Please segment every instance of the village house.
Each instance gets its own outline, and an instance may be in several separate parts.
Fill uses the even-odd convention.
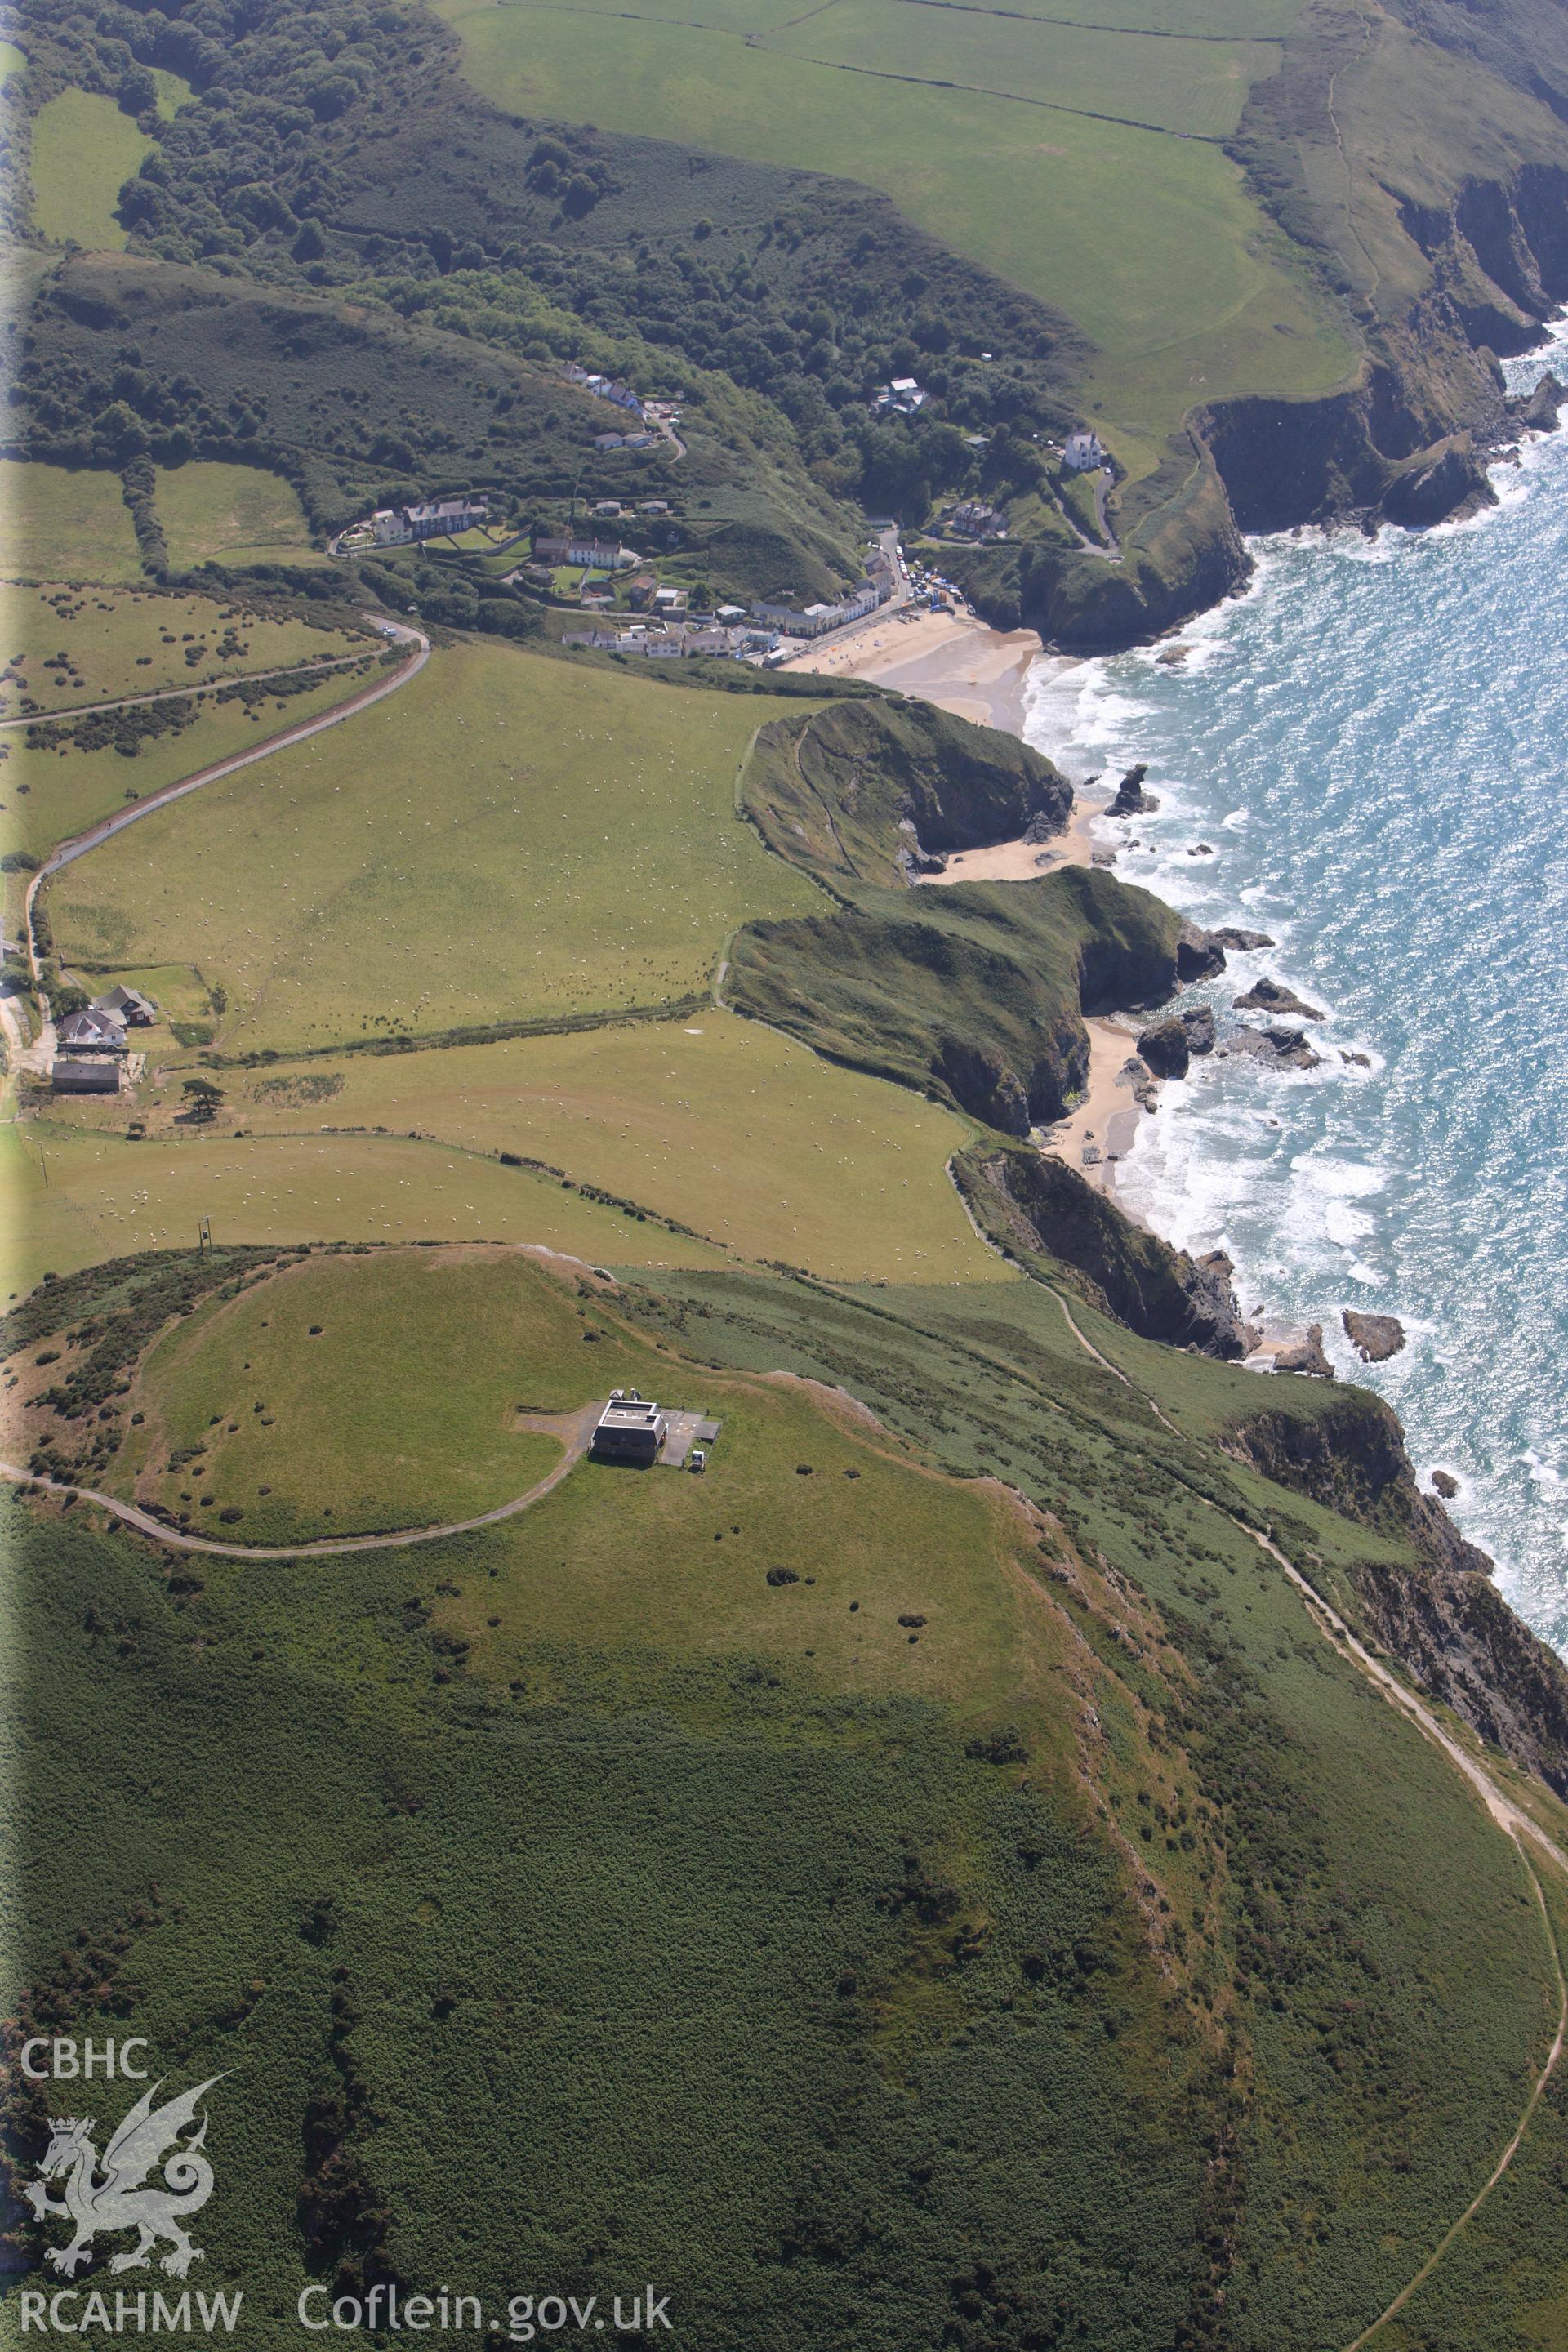
[[[634,610],[641,611],[647,609],[650,604],[658,583],[654,575],[644,573],[637,576],[629,583],[627,591],[629,603]]]
[[[605,571],[634,569],[641,560],[636,552],[613,541],[603,541],[578,535],[537,539],[531,550],[536,562],[553,567],[582,565]]]
[[[871,404],[875,411],[912,416],[925,403],[929,396],[914,378],[893,379],[889,384],[879,388]]]
[[[563,372],[567,380],[595,397],[603,399],[640,416],[643,413],[643,403],[633,388],[623,381],[610,379],[599,373],[588,371],[576,362],[571,362]]]
[[[458,533],[488,521],[489,501],[485,494],[465,494],[461,497],[376,511],[372,520],[373,539],[378,547],[416,543],[433,537]]]
[[[689,604],[689,593],[686,590],[669,586],[657,588],[653,599],[654,609],[668,618],[687,611]]]
[[[1064,450],[1064,463],[1068,470],[1076,472],[1094,470],[1104,463],[1107,454],[1097,434],[1090,430],[1079,430],[1068,435]]]
[[[811,639],[868,615],[888,601],[894,590],[891,569],[885,561],[844,597],[833,602],[818,601],[800,610],[774,602],[759,602],[750,608],[752,621],[768,625],[785,635]]]
[[[945,529],[954,535],[972,540],[978,540],[1005,536],[1005,519],[998,510],[984,501],[972,499],[961,502],[951,509],[943,520]]]

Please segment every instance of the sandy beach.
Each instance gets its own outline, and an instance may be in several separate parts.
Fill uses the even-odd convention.
[[[1000,632],[967,614],[923,614],[905,621],[891,615],[858,632],[839,645],[805,652],[785,666],[790,672],[857,677],[932,703],[962,718],[1022,737],[1025,708],[1025,688],[1030,666],[1042,651],[1040,638],[1031,630]]]
[[[1076,801],[1066,833],[1043,843],[1016,839],[949,854],[943,872],[917,877],[921,886],[939,886],[968,881],[1026,881],[1035,879],[1041,874],[1068,866],[1089,866],[1095,846],[1089,832],[1094,819],[1103,811],[1103,800]]]
[[[851,676],[923,699],[964,719],[1023,738],[1026,682],[1042,645],[1033,631],[1000,632],[971,615],[922,614],[902,623],[893,616],[857,633],[839,646],[808,652],[786,666],[793,672]],[[1042,1138],[1041,1150],[1064,1160],[1103,1192],[1115,1194],[1115,1164],[1132,1149],[1144,1113],[1121,1071],[1135,1051],[1136,1028],[1110,1016],[1086,1019],[1089,1045],[1089,1084],[1084,1102]],[[942,873],[919,877],[921,887],[974,881],[1027,882],[1066,866],[1089,866],[1096,845],[1090,829],[1106,804],[1103,794],[1088,801],[1079,794],[1065,834],[1043,844],[1016,839],[949,855]],[[1099,1156],[1084,1163],[1084,1146],[1096,1147]]]
[[[1064,1119],[1045,1133],[1040,1147],[1045,1153],[1062,1159],[1099,1190],[1115,1196],[1115,1164],[1132,1150],[1142,1120],[1148,1115],[1133,1097],[1133,1081],[1122,1075],[1126,1063],[1135,1055],[1137,1026],[1113,1016],[1089,1016],[1084,1021],[1089,1042],[1089,1073],[1085,1099]],[[1101,1157],[1085,1165],[1083,1154],[1086,1144],[1097,1147]]]

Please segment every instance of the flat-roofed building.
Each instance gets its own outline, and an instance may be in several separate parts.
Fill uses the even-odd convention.
[[[605,1407],[596,1424],[591,1450],[597,1458],[651,1464],[658,1461],[668,1435],[668,1423],[658,1403],[634,1395],[616,1394]]]

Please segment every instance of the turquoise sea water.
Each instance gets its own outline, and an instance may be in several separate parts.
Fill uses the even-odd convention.
[[[1205,996],[1221,1009],[1259,971],[1276,975],[1331,1017],[1311,1033],[1324,1066],[1292,1076],[1216,1057],[1171,1088],[1120,1172],[1121,1196],[1159,1231],[1193,1250],[1223,1244],[1237,1262],[1242,1307],[1322,1326],[1338,1369],[1378,1389],[1402,1415],[1418,1469],[1446,1466],[1462,1481],[1454,1516],[1497,1561],[1500,1586],[1536,1630],[1568,1652],[1568,432],[1532,442],[1519,467],[1497,469],[1501,507],[1473,523],[1422,536],[1340,534],[1261,541],[1253,591],[1181,635],[1194,649],[1181,667],[1162,667],[1152,653],[1036,672],[1027,735],[1078,776],[1144,759],[1162,809],[1125,829],[1143,844],[1117,865],[1205,925],[1237,922],[1274,934],[1277,950],[1238,959]],[[1399,1315],[1410,1344],[1384,1367],[1361,1368],[1339,1325],[1345,1306]],[[1342,1062],[1341,1048],[1367,1054],[1370,1070]]]

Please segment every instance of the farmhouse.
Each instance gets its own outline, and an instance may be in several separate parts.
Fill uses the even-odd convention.
[[[893,379],[877,391],[872,403],[873,409],[879,412],[912,415],[925,404],[928,395],[914,378]]]
[[[646,1464],[656,1463],[668,1435],[668,1423],[657,1402],[646,1401],[635,1391],[628,1396],[617,1391],[605,1407],[595,1431],[591,1451],[598,1458]]]
[[[157,1008],[154,1003],[138,991],[118,984],[114,989],[94,1000],[89,1009],[95,1013],[113,1015],[128,1025],[135,1027],[153,1025],[157,1018]]]
[[[60,1048],[68,1052],[103,1052],[122,1054],[128,1050],[124,1021],[116,1013],[92,1008],[68,1015],[60,1024],[58,1034]]]
[[[1107,454],[1096,433],[1090,430],[1079,430],[1069,435],[1065,445],[1064,462],[1068,469],[1074,472],[1094,470],[1103,464]]]
[[[375,511],[371,522],[374,542],[378,546],[407,544],[441,535],[458,533],[488,520],[489,504],[485,495],[465,494],[458,498]]]

